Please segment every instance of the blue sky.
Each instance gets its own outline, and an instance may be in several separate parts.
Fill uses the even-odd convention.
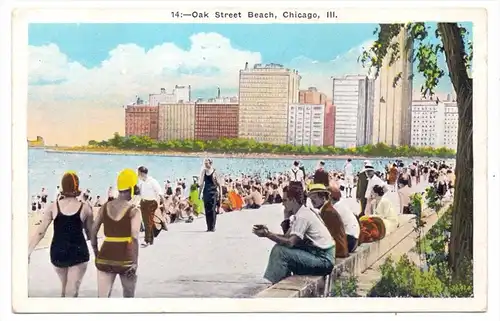
[[[73,60],[77,61],[88,67],[95,67],[108,57],[110,51],[120,44],[134,43],[148,50],[161,43],[172,42],[185,50],[189,49],[190,43],[189,38],[192,34],[215,32],[229,39],[234,48],[260,52],[264,61],[288,62],[297,57],[302,56],[321,61],[331,59],[360,44],[371,36],[376,24],[253,24],[244,25],[212,24],[31,24],[29,28],[29,44],[35,46],[46,45],[52,43],[58,44],[59,48]]]
[[[339,77],[349,74],[367,74],[366,70],[357,61],[363,47],[369,46],[376,37],[372,34],[377,24],[133,24],[74,24],[30,24],[29,29],[29,54],[28,127],[30,136],[43,135],[49,142],[70,143],[61,141],[63,136],[72,142],[76,138],[63,133],[73,130],[70,119],[78,119],[83,122],[79,136],[82,143],[91,139],[106,138],[113,132],[123,130],[123,105],[134,101],[137,95],[146,100],[149,93],[157,93],[162,87],[170,90],[176,85],[192,85],[194,98],[214,98],[219,86],[224,97],[238,94],[239,72],[248,61],[251,66],[256,63],[279,63],[298,70],[302,77],[301,88],[316,87],[331,98],[332,76]],[[450,93],[451,87],[448,77],[444,77],[437,91],[443,93]],[[417,75],[414,79],[414,88],[419,89],[423,78]],[[67,128],[60,124],[68,124]]]
[[[146,98],[148,93],[157,92],[160,87],[171,88],[177,84],[182,85],[191,84],[196,97],[210,98],[219,85],[224,93],[229,95],[237,93],[237,74],[246,62],[280,63],[299,70],[303,78],[301,87],[316,86],[330,97],[330,77],[353,73],[366,73],[357,60],[363,46],[367,45],[374,39],[373,32],[378,24],[160,24],[73,24],[30,24],[29,29],[30,63],[30,100],[43,96],[45,100],[47,91],[55,95],[54,99],[61,100],[81,99],[105,88],[113,87],[114,103],[125,103],[137,95]],[[447,92],[452,89],[449,80],[444,78],[437,90]],[[413,88],[418,88],[423,78],[416,76]],[[83,88],[76,96],[72,93],[79,88]],[[193,62],[201,57],[206,61]]]

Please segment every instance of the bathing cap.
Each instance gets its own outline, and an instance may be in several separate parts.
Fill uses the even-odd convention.
[[[63,176],[61,180],[61,186],[62,190],[61,195],[69,197],[75,197],[80,195],[81,193],[79,189],[79,179],[77,175],[74,171],[67,171]]]
[[[129,190],[133,191],[133,189],[138,183],[138,176],[136,172],[134,170],[130,169],[123,169],[119,174],[117,180],[117,187],[118,191],[124,191]]]

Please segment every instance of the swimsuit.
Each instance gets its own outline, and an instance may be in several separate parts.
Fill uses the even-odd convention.
[[[89,250],[83,232],[83,223],[80,214],[83,207],[83,203],[74,215],[66,215],[61,212],[59,202],[56,202],[57,208],[57,215],[53,222],[54,230],[50,251],[50,258],[53,265],[60,268],[65,268],[77,265],[89,261]]]

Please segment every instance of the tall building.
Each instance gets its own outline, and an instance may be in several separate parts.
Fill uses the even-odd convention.
[[[324,93],[318,92],[316,88],[314,87],[310,87],[306,90],[299,90],[299,103],[306,104],[325,104],[327,99],[327,97]]]
[[[247,63],[244,70],[240,70],[239,79],[239,138],[252,139],[262,142],[278,144],[285,144],[287,141],[287,130],[288,104],[298,103],[298,92],[301,78],[296,70],[292,70],[278,64],[256,64],[253,68],[249,68]]]
[[[343,148],[353,147],[370,143],[371,139],[372,118],[370,116],[373,110],[374,81],[363,75],[347,75],[342,78],[333,78],[333,105],[335,105],[335,146]]]
[[[335,121],[335,106],[333,105],[331,100],[326,102],[325,106],[324,123],[323,146],[334,146]]]
[[[459,119],[457,101],[450,101],[448,102],[444,102],[440,103],[441,107],[440,107],[444,112],[444,116],[443,146],[457,151],[458,133],[458,121]]]
[[[176,85],[173,90],[169,93],[167,93],[165,88],[161,88],[159,94],[149,94],[149,106],[158,106],[159,104],[166,103],[191,102],[191,86],[182,86]]]
[[[310,146],[323,146],[324,136],[324,128],[325,104],[290,104],[288,112],[288,131],[287,144],[299,146],[299,145]]]
[[[439,108],[438,107],[438,102],[434,100],[414,100],[412,103],[412,115],[411,138],[411,145],[421,147],[434,147],[438,145],[438,131],[437,124],[443,124],[444,112],[442,115],[438,115]]]
[[[177,140],[194,139],[195,125],[195,103],[160,103],[159,108],[158,125],[159,123],[158,139],[163,141],[168,140]]]
[[[390,64],[391,55],[392,51],[390,49],[384,60],[376,81],[375,102],[373,116],[373,144],[382,143],[395,146],[402,145],[409,145],[411,141],[411,115],[413,63],[411,60],[413,47],[405,48],[408,38],[407,31],[403,27],[398,35],[393,39],[393,43],[397,43],[399,47],[399,52],[400,58],[391,65]]]
[[[157,106],[139,105],[128,105],[125,109],[125,136],[147,136],[153,139],[158,139],[158,118],[159,112]]]
[[[446,101],[442,102],[434,100],[413,100],[412,105],[411,145],[419,147],[431,147],[436,148],[445,147],[456,150],[458,133],[458,112],[457,103],[453,101]]]
[[[214,140],[224,138],[238,138],[238,133],[239,109],[239,105],[235,103],[203,102],[195,103],[195,139],[200,140]]]

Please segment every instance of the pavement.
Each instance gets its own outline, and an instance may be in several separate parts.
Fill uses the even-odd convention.
[[[216,232],[207,232],[204,216],[190,224],[182,222],[169,225],[169,232],[163,231],[155,240],[154,245],[139,251],[137,298],[186,298],[190,297],[205,298],[245,298],[252,297],[269,286],[269,282],[262,277],[267,264],[268,258],[273,242],[267,239],[259,238],[252,234],[252,225],[257,224],[266,224],[273,232],[280,232],[280,224],[283,218],[283,210],[280,204],[262,206],[259,210],[245,210],[218,215]],[[50,262],[49,249],[45,248],[33,251],[29,268],[29,297],[60,297],[60,282]],[[97,297],[97,273],[92,257],[80,288],[79,297]],[[112,297],[122,297],[120,279],[116,278]],[[389,193],[384,197],[389,197],[399,210],[399,203],[397,193]],[[351,208],[360,210],[355,198],[349,198],[345,200]],[[421,192],[426,187],[422,185],[413,188]]]

